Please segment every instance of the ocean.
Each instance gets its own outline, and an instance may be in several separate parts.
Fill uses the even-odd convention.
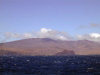
[[[0,75],[100,75],[100,55],[92,55],[88,56],[90,55],[86,56],[78,55],[79,56],[75,55],[77,56],[0,56]]]

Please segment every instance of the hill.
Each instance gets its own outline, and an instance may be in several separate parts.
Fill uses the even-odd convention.
[[[0,43],[0,47],[2,50],[6,50],[7,51],[19,53],[25,55],[56,55],[58,52],[58,55],[60,51],[62,54],[65,49],[66,51],[66,55],[72,55],[77,54],[81,55],[96,54],[100,54],[100,43],[95,42],[86,40],[70,41],[68,41],[54,40],[47,38],[33,38],[29,39],[19,40],[17,41],[9,42],[1,44]],[[1,50],[0,52],[2,52]]]

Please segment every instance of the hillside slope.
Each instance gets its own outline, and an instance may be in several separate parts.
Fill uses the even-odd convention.
[[[19,53],[29,55],[54,55],[60,52],[63,52],[65,50],[70,50],[75,52],[75,54],[85,55],[92,54],[100,54],[100,43],[98,43],[86,40],[72,41],[66,41],[54,40],[46,38],[33,38],[29,39],[19,40],[17,41],[9,42],[1,44],[0,43],[0,48],[3,50],[18,52]]]

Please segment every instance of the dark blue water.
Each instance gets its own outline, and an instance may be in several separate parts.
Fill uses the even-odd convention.
[[[100,75],[100,56],[96,55],[92,56],[19,56],[21,57],[15,56],[4,56],[0,57],[0,75]]]

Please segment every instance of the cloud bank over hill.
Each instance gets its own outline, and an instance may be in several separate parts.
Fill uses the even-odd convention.
[[[93,41],[100,42],[100,33],[91,33],[89,34],[79,35],[78,34],[77,39],[82,40],[88,40]]]
[[[30,33],[22,33],[24,34],[14,33],[8,32],[4,33],[3,37],[4,35],[4,39],[7,39],[5,40],[10,39],[14,39],[12,38],[17,39],[21,39],[34,38],[48,38],[56,40],[64,40],[62,41],[67,40],[72,40],[72,38],[69,34],[68,36],[68,33],[59,31],[46,28],[41,28],[39,31]]]
[[[88,40],[93,41],[100,42],[100,33],[92,33],[80,35],[78,34],[74,37],[73,37],[69,34],[68,33],[55,30],[46,28],[41,28],[40,30],[36,32],[26,33],[21,34],[17,33],[13,33],[9,32],[4,33],[3,37],[5,38],[2,40],[6,39],[4,40],[15,39],[21,39],[34,38],[48,38],[56,40],[61,40],[65,41],[69,40],[67,41],[72,40]]]
[[[50,38],[56,40],[71,40],[71,38],[67,33],[54,30],[45,28],[42,28],[38,33],[37,31],[36,37],[39,38]]]

